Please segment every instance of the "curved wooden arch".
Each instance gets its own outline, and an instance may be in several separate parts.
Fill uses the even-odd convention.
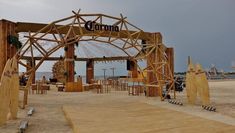
[[[161,93],[163,86],[169,83],[171,87],[169,90],[173,87],[174,81],[173,75],[169,71],[168,75],[164,74],[163,69],[167,69],[170,71],[170,67],[168,61],[165,51],[166,47],[162,44],[161,37],[160,33],[149,33],[145,32],[139,28],[132,24],[127,21],[121,14],[120,17],[115,17],[102,14],[81,14],[79,9],[78,13],[73,11],[73,15],[63,19],[55,21],[43,27],[39,24],[35,24],[28,36],[25,36],[29,39],[25,43],[17,53],[18,63],[28,68],[26,73],[29,74],[29,79],[26,87],[28,88],[31,85],[33,73],[37,70],[44,60],[59,49],[69,45],[73,45],[81,41],[95,41],[109,44],[116,48],[121,50],[134,61],[140,59],[147,59],[148,67],[144,70],[151,71],[153,76],[156,81],[150,82],[146,78],[146,83],[151,86],[158,86],[159,90],[160,90],[159,95]],[[119,27],[119,32],[102,30],[90,31],[85,29],[84,26],[87,21],[92,21],[102,25],[107,25],[108,22],[110,25]],[[41,58],[38,63],[31,66],[21,60],[26,56],[31,56],[31,61],[34,62],[35,53],[40,53]],[[40,44],[40,41],[45,41],[53,43],[53,45],[49,50]],[[17,31],[20,32],[24,31],[26,29],[22,23],[17,23]],[[133,49],[137,51],[136,55],[131,55],[127,50]],[[119,41],[124,42],[122,46],[115,44],[115,41]],[[142,44],[139,42],[143,40],[148,43]],[[141,72],[145,71],[138,66]],[[42,28],[37,31],[38,27]],[[163,99],[165,98],[160,95]]]

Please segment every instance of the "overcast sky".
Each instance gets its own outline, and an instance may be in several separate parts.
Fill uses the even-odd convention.
[[[81,13],[101,13],[115,16],[119,16],[120,13],[127,17],[128,21],[134,24],[144,30],[150,32],[161,32],[163,36],[164,42],[168,47],[174,47],[175,51],[175,71],[186,71],[186,66],[187,56],[191,56],[195,62],[198,62],[202,64],[204,68],[208,68],[211,64],[215,64],[218,69],[223,69],[227,71],[231,71],[232,61],[235,61],[235,0],[144,0],[76,0],[0,0],[0,19],[4,18],[13,21],[20,21],[31,22],[46,23],[72,15],[71,11],[81,9]]]

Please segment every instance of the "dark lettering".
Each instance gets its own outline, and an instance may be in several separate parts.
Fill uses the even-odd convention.
[[[115,31],[118,32],[119,32],[119,27],[117,26],[115,26]]]
[[[94,31],[93,26],[93,22],[92,21],[88,21],[84,24],[86,25],[84,26],[86,30],[90,31]]]
[[[119,32],[119,27],[118,26],[108,25],[96,23],[95,21],[87,21],[84,26],[86,30],[91,31],[104,31],[102,30],[107,31],[112,31]]]

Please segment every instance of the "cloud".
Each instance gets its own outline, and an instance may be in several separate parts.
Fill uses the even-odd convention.
[[[217,65],[220,69],[231,70],[231,61],[235,61],[235,40],[234,36],[235,32],[235,7],[234,9],[235,1],[233,0],[188,0],[179,0],[175,1],[169,0],[150,0],[146,1],[138,0],[111,0],[113,1],[101,0],[98,1],[90,0],[25,0],[0,0],[0,17],[14,21],[42,22],[46,23],[71,15],[72,10],[78,10],[80,7],[82,13],[102,13],[114,16],[119,16],[120,13],[127,17],[128,21],[139,27],[145,31],[156,32],[161,32],[163,35],[164,43],[168,46],[175,47],[175,71],[186,71],[186,66],[187,56],[190,54],[195,61],[201,63],[204,67],[208,67],[212,63]]]

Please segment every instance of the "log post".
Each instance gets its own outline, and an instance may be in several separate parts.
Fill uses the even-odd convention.
[[[75,75],[74,66],[75,64],[74,59],[74,49],[75,51],[74,45],[69,45],[64,48],[65,52],[65,69],[66,71],[65,75],[67,78],[66,77],[66,82],[74,82],[74,73]]]
[[[166,49],[167,61],[169,65],[169,70],[166,65],[166,67],[164,67],[165,71],[165,75],[168,77],[170,77],[170,75],[174,76],[174,48],[168,48]]]
[[[131,71],[131,76],[130,74],[131,78],[138,78],[138,71],[137,66],[137,62],[135,59],[134,61],[132,60],[127,61],[129,62],[128,66],[129,64],[129,71]]]
[[[18,37],[18,35],[15,31],[16,24],[13,22],[6,20],[0,20],[0,52],[1,50],[0,55],[0,76],[1,76],[7,60],[10,58],[11,58],[16,54],[17,50],[17,49],[12,43],[11,45],[8,39],[9,35],[13,36]]]
[[[157,81],[157,79],[161,79],[162,75],[160,74],[154,74],[154,69],[160,66],[159,62],[161,62],[161,55],[159,50],[157,46],[157,48],[151,52],[147,58],[147,67],[149,68],[147,72],[147,84],[155,85],[159,85],[159,82],[161,81]],[[161,92],[160,87],[148,87],[147,92],[147,96],[153,97],[158,96],[160,96]],[[153,33],[152,36],[152,40],[145,43],[151,44],[158,45],[160,45],[162,42],[162,37],[160,33]],[[159,72],[162,70],[158,70]],[[145,51],[148,52],[150,51]]]
[[[86,63],[86,81],[89,85],[90,84],[92,83],[92,79],[94,79],[94,61],[90,59],[90,61],[89,59]]]
[[[158,43],[158,39],[156,40],[157,50],[157,59],[155,63],[155,66],[157,70],[156,69],[157,73],[156,75],[157,77],[157,82],[158,86],[156,92],[158,97],[159,96],[160,96],[162,101],[163,99],[162,93],[163,85],[164,83],[165,85],[164,74],[164,69],[163,69],[165,65],[163,67],[163,63],[162,65],[163,61],[165,63],[163,59],[164,57],[163,52],[165,52],[165,51],[162,44],[160,43]],[[158,38],[158,36],[154,36],[157,38]]]
[[[36,65],[35,59],[34,61],[30,60],[27,60],[27,65],[32,67]],[[32,82],[34,85],[35,81],[35,76],[36,78],[35,74],[36,76],[36,72],[35,71],[31,72],[32,74]],[[26,71],[28,71],[32,68],[28,68],[27,66]]]

